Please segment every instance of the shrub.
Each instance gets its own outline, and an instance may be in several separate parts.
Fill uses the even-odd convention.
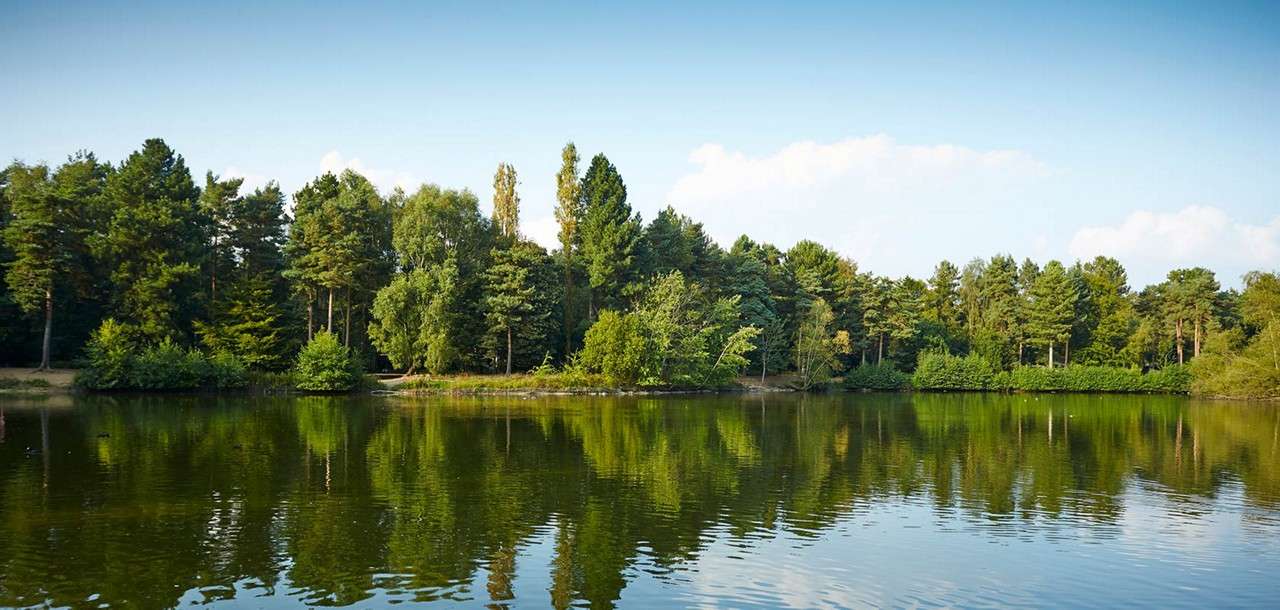
[[[245,387],[248,383],[248,371],[246,365],[233,353],[226,351],[220,351],[205,361],[207,366],[202,377],[203,384],[221,389]]]
[[[204,367],[203,356],[196,352],[186,351],[167,338],[160,343],[146,347],[131,363],[129,378],[129,387],[146,390],[194,389],[200,385],[201,371]]]
[[[1053,369],[1037,366],[1018,366],[1009,371],[994,371],[986,359],[973,354],[963,358],[939,353],[921,354],[912,382],[915,388],[925,390],[979,390],[1045,392],[1103,392],[1126,393],[1150,392],[1157,393],[1186,393],[1190,387],[1191,376],[1186,366],[1171,366],[1145,374],[1135,369],[1115,367],[1075,365]]]
[[[204,387],[228,388],[244,386],[247,379],[246,366],[232,353],[219,353],[211,359],[196,349],[183,349],[168,338],[157,344],[141,347],[132,341],[128,327],[108,318],[92,335],[86,349],[86,362],[77,377],[77,384],[89,389],[187,390]]]
[[[974,353],[961,357],[938,352],[923,352],[918,358],[917,368],[911,380],[915,388],[927,390],[984,390],[993,389],[996,373],[987,359]]]
[[[1022,391],[1112,392],[1121,393],[1157,392],[1162,393],[1185,393],[1189,390],[1190,376],[1185,366],[1172,366],[1145,374],[1135,369],[1099,366],[1074,366],[1052,369],[1035,366],[1016,367],[1010,374],[1009,388]]]
[[[130,372],[135,348],[130,331],[126,326],[108,318],[92,333],[86,347],[86,363],[77,376],[77,384],[90,389],[121,389],[131,386]]]
[[[356,387],[361,380],[361,370],[349,350],[340,343],[336,335],[325,330],[314,336],[298,355],[294,371],[294,378],[297,389],[312,391],[348,391]]]
[[[883,364],[865,364],[849,370],[845,375],[844,380],[845,388],[853,390],[870,390],[893,391],[911,388],[911,377],[906,373],[899,371],[891,362]]]
[[[582,350],[578,353],[575,364],[586,371],[602,373],[612,384],[633,385],[639,382],[645,369],[646,357],[650,352],[641,331],[639,317],[633,314],[624,315],[610,310],[604,310],[586,333]]]

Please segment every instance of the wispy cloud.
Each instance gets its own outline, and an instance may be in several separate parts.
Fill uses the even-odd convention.
[[[924,272],[936,262],[922,259],[938,257],[938,244],[943,233],[952,232],[951,238],[979,228],[973,218],[984,215],[997,216],[1016,210],[1026,201],[1025,188],[1052,173],[1048,167],[1023,150],[983,150],[952,144],[903,144],[884,134],[828,142],[800,141],[761,155],[731,150],[720,144],[704,144],[688,155],[693,171],[674,182],[666,201],[703,222],[719,242],[726,243],[742,233],[785,247],[803,238],[816,239],[882,273]],[[986,243],[979,250],[986,251],[1003,245]]]
[[[218,176],[224,180],[238,178],[243,180],[241,188],[241,193],[247,193],[251,192],[255,189],[265,186],[271,179],[263,175],[245,171],[235,166],[229,166]]]
[[[1080,228],[1071,239],[1069,250],[1074,257],[1088,258],[1098,255],[1114,256],[1124,261],[1159,263],[1169,265],[1190,264],[1205,265],[1274,267],[1280,264],[1280,216],[1271,219],[1269,223],[1258,225],[1232,219],[1225,211],[1216,207],[1192,205],[1173,212],[1135,211],[1118,224]]]
[[[388,192],[398,186],[407,191],[413,191],[421,182],[408,172],[372,167],[365,163],[358,157],[347,159],[337,150],[332,150],[324,155],[320,161],[320,171],[338,173],[344,170],[350,169],[362,175],[375,185],[381,191]]]

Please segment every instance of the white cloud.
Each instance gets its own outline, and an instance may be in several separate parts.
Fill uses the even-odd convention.
[[[381,191],[386,193],[398,186],[408,192],[417,188],[421,181],[406,172],[376,168],[368,166],[357,156],[346,160],[338,150],[332,150],[324,155],[320,161],[320,171],[338,173],[348,169],[352,170],[362,175],[375,185]]]
[[[554,216],[539,217],[521,221],[521,233],[526,237],[538,243],[549,251],[559,247],[559,226]]]
[[[242,194],[251,192],[255,189],[265,186],[270,180],[267,176],[244,171],[235,166],[229,166],[219,175],[222,180],[237,178],[243,179],[241,190]]]
[[[1076,232],[1070,242],[1069,251],[1073,256],[1083,259],[1099,255],[1111,256],[1127,261],[1173,264],[1188,264],[1234,266],[1274,266],[1280,263],[1280,215],[1263,225],[1254,225],[1234,220],[1224,211],[1216,207],[1192,205],[1175,212],[1161,213],[1143,210],[1134,212],[1118,225],[1085,227]]]
[[[688,156],[694,170],[676,181],[668,193],[667,202],[705,224],[716,240],[726,245],[742,233],[784,248],[800,239],[814,239],[854,258],[864,267],[886,274],[927,273],[943,254],[969,256],[1013,249],[1030,237],[1012,231],[1004,232],[996,243],[989,234],[990,219],[1010,221],[1035,197],[1027,194],[1028,188],[1051,174],[1047,166],[1022,150],[982,150],[951,144],[903,144],[884,134],[823,143],[802,140],[757,157],[713,142],[694,149]],[[980,247],[974,248],[974,235],[983,235]]]
[[[836,182],[856,182],[860,190],[888,193],[918,186],[921,180],[942,179],[959,177],[974,178],[1045,174],[1045,167],[1023,152],[1012,150],[979,151],[956,145],[903,145],[884,135],[852,138],[829,144],[804,141],[791,144],[768,156],[751,157],[739,152],[729,152],[721,144],[705,144],[691,152],[689,161],[701,169],[678,180],[670,194],[671,201],[683,203],[725,199],[730,197],[779,189],[808,190]]]

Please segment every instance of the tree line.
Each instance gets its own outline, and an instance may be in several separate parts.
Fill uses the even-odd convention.
[[[1280,339],[1280,290],[1275,272],[1248,273],[1242,291],[1223,289],[1212,271],[1199,267],[1170,270],[1165,281],[1135,291],[1119,261],[1106,257],[1070,264],[1022,260],[1003,254],[958,265],[942,260],[927,279],[885,277],[859,270],[857,263],[814,241],[800,241],[786,250],[742,236],[726,249],[711,240],[701,224],[667,206],[647,223],[631,208],[622,175],[603,153],[593,156],[583,172],[575,145],[564,146],[560,170],[546,181],[556,189],[559,247],[550,252],[520,233],[519,174],[507,163],[495,172],[492,215],[485,216],[475,193],[429,184],[383,194],[355,171],[317,176],[290,197],[274,181],[249,192],[240,180],[207,173],[198,185],[180,154],[153,138],[116,166],[85,152],[76,153],[60,166],[15,162],[0,172],[0,220],[3,224],[0,342],[6,364],[71,362],[103,320],[114,319],[142,342],[169,341],[234,355],[252,369],[286,369],[301,346],[321,332],[332,333],[368,367],[417,372],[517,372],[543,365],[579,364],[629,382],[696,384],[728,379],[739,374],[795,373],[804,384],[817,383],[839,370],[873,363],[913,371],[920,353],[975,354],[1002,371],[1025,365],[1065,366],[1073,364],[1150,369],[1193,361],[1206,352],[1221,370],[1256,364],[1250,375],[1279,376],[1280,362],[1258,362]]]

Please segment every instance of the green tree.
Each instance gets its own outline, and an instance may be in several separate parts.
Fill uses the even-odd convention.
[[[1165,318],[1173,325],[1176,354],[1180,364],[1184,362],[1185,332],[1185,324],[1191,321],[1193,328],[1193,356],[1199,354],[1202,332],[1212,313],[1219,286],[1212,272],[1204,268],[1196,267],[1171,270],[1161,288]]]
[[[306,301],[307,341],[313,339],[315,324],[315,306],[319,296],[322,276],[325,270],[322,251],[325,246],[327,228],[323,225],[321,214],[326,202],[338,198],[339,184],[336,176],[329,172],[303,186],[294,196],[294,217],[289,229],[284,251],[287,265],[284,275],[291,283],[294,292]]]
[[[37,370],[45,370],[49,367],[54,305],[54,289],[58,274],[65,268],[71,253],[65,240],[75,234],[65,228],[61,202],[55,194],[48,166],[43,165],[31,166],[15,163],[6,169],[7,187],[5,192],[11,216],[3,231],[4,243],[15,256],[9,264],[5,276],[11,298],[27,314],[43,309],[44,327],[41,362]]]
[[[1076,361],[1083,364],[1110,366],[1124,366],[1127,362],[1123,353],[1131,335],[1135,332],[1139,323],[1132,302],[1125,269],[1115,258],[1099,256],[1082,265],[1083,277],[1087,290],[1089,305],[1093,312],[1090,317],[1097,322],[1088,332],[1089,341],[1080,351]]]
[[[910,344],[920,333],[921,316],[920,312],[925,291],[924,283],[908,276],[894,282],[891,289],[886,324],[889,336],[903,348]],[[907,351],[905,355],[908,363],[915,361],[915,351]]]
[[[239,190],[243,183],[243,178],[234,178],[223,181],[211,172],[207,172],[205,186],[200,195],[199,203],[201,210],[207,221],[209,248],[206,263],[208,267],[209,285],[208,300],[210,307],[216,307],[219,272],[226,270],[234,265],[234,254],[227,247],[233,210],[240,202]]]
[[[142,149],[131,154],[107,179],[106,194],[111,211],[102,230],[93,236],[92,245],[97,256],[108,268],[113,289],[112,308],[115,317],[136,325],[145,338],[157,341],[163,338],[187,333],[196,314],[197,290],[194,281],[206,252],[204,234],[205,220],[198,203],[200,191],[194,183],[183,159],[158,138],[145,141]]]
[[[485,353],[484,339],[488,331],[483,305],[483,281],[494,239],[490,222],[479,211],[478,200],[470,191],[447,189],[427,184],[407,198],[396,216],[393,237],[394,248],[402,270],[431,269],[448,264],[456,270],[452,316],[447,322],[452,326],[447,333],[455,343],[457,363],[464,367],[477,366],[484,361]]]
[[[597,154],[593,159],[582,181],[581,190],[583,216],[580,228],[582,254],[586,262],[591,293],[589,311],[593,313],[597,308],[616,308],[623,305],[623,299],[632,288],[636,249],[641,236],[641,222],[638,216],[633,217],[631,208],[627,201],[626,188],[617,170],[603,154]]]
[[[517,174],[513,166],[507,163],[499,163],[494,179],[493,216],[492,223],[498,234],[509,240],[517,239],[519,227],[519,197],[516,190],[517,184]]]
[[[572,313],[574,300],[574,273],[575,255],[580,243],[580,224],[582,220],[584,202],[581,196],[581,185],[577,168],[579,157],[574,144],[570,142],[563,147],[561,168],[556,175],[556,191],[557,203],[554,211],[559,227],[558,237],[560,242],[563,267],[564,288],[563,309],[564,353],[566,357],[572,352],[574,322]]]
[[[485,272],[485,288],[484,307],[486,318],[492,331],[504,335],[506,344],[505,373],[511,375],[515,335],[519,334],[524,339],[534,343],[540,342],[547,334],[546,320],[550,315],[551,301],[539,296],[538,272],[549,263],[545,251],[535,243],[527,241],[519,241],[509,248],[495,248],[492,252],[492,263]]]
[[[281,305],[287,297],[287,286],[284,281],[285,264],[283,252],[285,245],[284,195],[273,181],[245,197],[233,197],[222,221],[221,247],[228,261],[222,269],[224,297],[211,302],[211,323],[195,325],[202,341],[215,353],[228,351],[250,367],[276,369],[286,365],[287,335],[287,314]]]
[[[949,261],[943,260],[936,266],[933,274],[928,281],[928,289],[926,293],[922,315],[943,327],[949,345],[953,345],[962,332],[961,300],[959,290],[960,270]]]
[[[447,372],[454,365],[462,348],[459,343],[457,318],[459,281],[457,267],[451,258],[444,262],[426,267],[419,267],[395,276],[389,284],[378,292],[373,303],[373,314],[368,331],[372,344],[391,361],[393,366],[406,369],[407,376],[421,367],[433,373]]]
[[[1046,346],[1048,353],[1048,367],[1054,367],[1054,346],[1067,340],[1069,336],[1077,295],[1064,267],[1059,261],[1049,261],[1031,287],[1028,320],[1029,335],[1033,340]]]
[[[812,302],[798,326],[796,344],[794,352],[798,383],[801,389],[806,390],[826,381],[841,365],[838,355],[851,352],[851,347],[847,331],[833,331],[834,314],[825,300],[818,298]]]
[[[867,334],[875,343],[877,356],[876,363],[880,364],[883,359],[885,338],[894,328],[891,318],[893,306],[893,293],[894,285],[893,281],[886,277],[874,277],[866,284],[863,299],[863,326]]]

